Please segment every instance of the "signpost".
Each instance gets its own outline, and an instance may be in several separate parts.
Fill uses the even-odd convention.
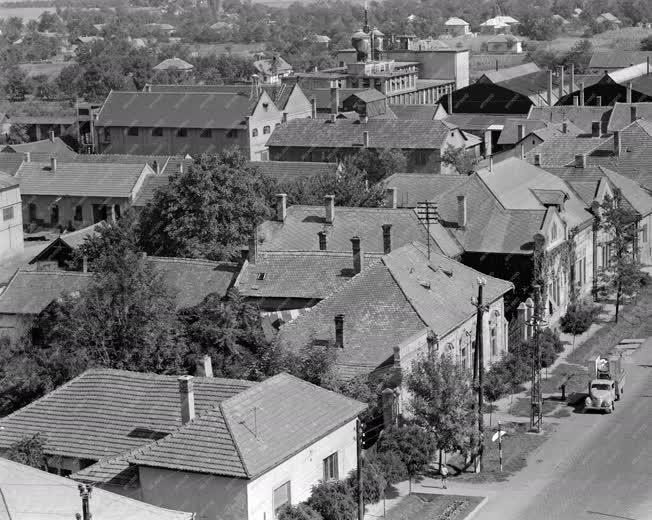
[[[501,430],[501,424],[499,420],[498,425],[498,429],[494,434],[492,437],[492,442],[494,442],[498,439],[499,447],[499,458],[500,470],[502,473],[503,469],[502,444],[502,436],[506,434],[506,432]]]

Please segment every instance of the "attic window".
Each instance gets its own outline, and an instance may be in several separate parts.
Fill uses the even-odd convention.
[[[264,272],[259,272],[256,279],[259,281],[265,280],[266,278],[266,273]]]
[[[127,434],[128,437],[144,439],[158,440],[165,437],[169,434],[165,432],[156,431],[145,428],[138,427],[133,430]]]
[[[267,103],[263,103],[262,106],[266,109],[268,108],[269,104]]]

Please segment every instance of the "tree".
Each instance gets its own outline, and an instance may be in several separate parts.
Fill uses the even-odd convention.
[[[4,87],[5,94],[10,101],[23,101],[28,92],[28,89],[26,85],[26,76],[24,72],[16,66],[9,69],[6,73],[7,80]]]
[[[648,37],[640,41],[640,49],[643,51],[652,51],[652,36],[648,36]]]
[[[244,157],[236,148],[213,155],[203,155],[192,165],[183,172],[172,176],[168,185],[157,191],[152,202],[143,209],[140,218],[140,242],[146,252],[166,256],[178,256],[219,260],[237,258],[240,253],[239,248],[248,241],[255,227],[272,213],[268,203],[271,184],[258,170],[247,165]]]
[[[490,426],[491,426],[493,407],[493,403],[509,393],[512,387],[508,371],[506,365],[499,360],[491,364],[490,368],[484,373],[483,382],[483,394],[486,401],[492,405],[490,409]]]
[[[410,493],[411,491],[411,484],[413,479],[424,472],[431,461],[435,450],[434,438],[430,432],[415,424],[401,427],[393,426],[385,430],[379,440],[377,446],[378,453],[394,453],[399,457],[405,467],[409,480]]]
[[[473,390],[468,370],[456,363],[452,356],[446,353],[439,356],[434,355],[422,356],[413,363],[412,369],[407,378],[407,386],[412,396],[410,403],[417,423],[427,428],[433,434],[437,449],[447,452],[458,451],[469,453],[476,444],[476,415],[474,411]]]
[[[615,322],[618,322],[620,308],[623,297],[631,297],[640,289],[646,275],[642,270],[638,258],[637,246],[638,242],[638,230],[636,214],[624,204],[621,192],[616,190],[613,197],[606,197],[600,207],[601,211],[601,228],[608,238],[607,244],[608,250],[608,264],[598,272],[601,286],[599,289],[602,294],[615,294],[616,302]]]
[[[571,303],[567,308],[566,312],[560,319],[561,332],[573,334],[573,346],[574,348],[576,336],[582,334],[588,330],[598,314],[600,310],[598,306],[593,305],[589,303],[582,302],[578,303]]]
[[[387,451],[383,452],[378,452],[375,456],[370,459],[370,464],[374,466],[384,477],[388,485],[392,485],[402,481],[408,478],[408,471],[400,455],[392,451]]]
[[[356,513],[357,507],[356,500],[353,498],[350,487],[345,481],[331,481],[329,482],[321,482],[311,488],[311,495],[305,503],[310,507],[320,513],[324,520],[351,520]]]
[[[478,163],[477,159],[469,155],[463,147],[456,148],[450,145],[444,150],[442,157],[442,164],[453,168],[459,175],[468,175],[473,172]]]
[[[48,439],[40,433],[37,433],[32,436],[25,436],[11,445],[3,456],[10,460],[42,470],[47,470],[47,457],[44,450]]]
[[[562,57],[559,64],[568,67],[574,64],[576,72],[581,74],[586,72],[591,58],[593,54],[593,46],[590,39],[582,39],[574,44],[572,48],[564,55]]]
[[[29,137],[26,125],[12,122],[7,137],[7,144],[17,144],[24,143],[29,141]]]
[[[363,500],[365,504],[373,504],[378,502],[382,499],[388,483],[385,477],[376,465],[366,458],[363,458],[362,463],[363,495]],[[351,494],[354,498],[358,496],[358,487],[357,468],[350,472],[347,477],[346,481],[350,487]]]
[[[350,157],[351,165],[367,173],[369,182],[376,183],[391,175],[396,173],[405,172],[407,168],[407,161],[405,156],[401,150],[397,149],[381,149],[381,151],[365,148]]]
[[[277,520],[323,520],[322,515],[310,506],[304,503],[300,503],[295,506],[287,504],[279,510]]]

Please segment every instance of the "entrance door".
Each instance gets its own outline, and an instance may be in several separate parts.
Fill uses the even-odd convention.
[[[52,226],[55,226],[59,224],[59,206],[57,205],[52,205],[50,209],[50,222]]]
[[[105,222],[107,219],[107,205],[93,204],[93,218],[94,224],[104,220]]]

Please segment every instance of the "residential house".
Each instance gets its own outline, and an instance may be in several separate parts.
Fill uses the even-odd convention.
[[[554,14],[552,17],[553,20],[563,26],[570,24],[570,23],[567,19],[562,16],[558,14]]]
[[[253,65],[262,81],[263,84],[276,84],[280,83],[282,78],[289,76],[293,73],[293,69],[291,65],[285,61],[281,56],[274,56],[271,58],[254,61]]]
[[[642,119],[648,121],[652,121],[652,102],[632,103],[624,103],[616,102],[610,112],[607,127],[607,132],[611,133],[622,130],[638,119]]]
[[[73,264],[73,257],[75,249],[79,247],[87,238],[93,236],[99,227],[105,224],[102,221],[95,224],[70,232],[65,232],[55,239],[30,261],[28,265],[35,265],[38,271],[63,270],[75,270]]]
[[[469,23],[462,19],[457,17],[451,17],[444,23],[445,29],[446,34],[452,37],[464,36],[470,34]]]
[[[0,152],[0,172],[13,177],[16,173],[22,164],[25,159],[25,155],[11,152]]]
[[[595,22],[599,25],[603,26],[608,29],[620,29],[623,25],[622,21],[617,18],[616,16],[609,12],[605,12],[596,17]]]
[[[155,71],[169,71],[184,72],[188,72],[194,69],[193,65],[186,61],[176,57],[172,57],[164,60],[152,68]]]
[[[562,315],[569,301],[571,288],[581,296],[590,294],[592,289],[592,214],[587,211],[584,203],[564,181],[542,169],[516,158],[509,158],[499,162],[489,161],[489,165],[469,176],[446,177],[442,176],[421,177],[424,194],[437,194],[432,200],[436,202],[441,224],[451,232],[463,249],[460,261],[487,274],[512,281],[515,286],[514,297],[508,300],[506,314],[513,317],[516,306],[532,294],[532,286],[537,278],[542,285],[542,301],[546,309],[546,317],[552,322]],[[551,259],[546,266],[547,272],[537,275],[543,253]],[[564,252],[570,248],[569,239],[573,243],[575,262]],[[419,188],[414,179],[408,186],[411,191]],[[408,201],[415,196],[407,194]]]
[[[571,123],[580,130],[584,134],[592,133],[593,129],[593,122],[600,121],[602,132],[606,134],[608,121],[612,111],[612,107],[608,106],[598,106],[578,105],[576,106],[558,105],[550,107],[532,107],[526,117],[529,120],[545,121],[551,124],[560,124],[565,121]]]
[[[317,45],[325,49],[326,49],[330,48],[331,38],[325,35],[318,35],[316,34],[308,38],[312,43]]]
[[[49,138],[38,141],[16,144],[7,145],[3,147],[1,151],[7,153],[19,153],[24,155],[34,161],[49,161],[52,156],[58,159],[69,159],[73,158],[78,154],[60,138],[55,136],[53,131],[50,131]]]
[[[267,141],[273,129],[282,122],[282,113],[264,91],[253,103],[249,95],[226,93],[212,93],[111,92],[99,113],[95,124],[98,134],[99,153],[112,153],[186,155],[198,156],[204,153],[215,153],[237,144],[250,160],[267,160]]]
[[[74,228],[85,227],[100,221],[117,218],[126,211],[135,198],[146,177],[156,173],[145,162],[124,164],[116,163],[105,164],[96,162],[60,161],[53,157],[49,163],[35,162],[24,162],[16,173],[16,178],[19,182],[23,199],[23,220],[26,225],[34,224],[47,227]]]
[[[443,255],[431,252],[430,257],[425,246],[419,242],[398,248],[363,270],[350,282],[316,305],[308,312],[282,326],[279,332],[279,342],[290,350],[299,350],[307,346],[332,341],[339,349],[336,365],[338,376],[345,378],[369,375],[393,368],[401,368],[404,374],[409,372],[412,363],[419,355],[434,352],[451,354],[463,367],[472,367],[477,310],[471,300],[477,293],[481,273]],[[489,306],[484,316],[483,349],[487,366],[507,351],[507,328],[502,297],[513,288],[512,283],[486,276],[483,301]]]
[[[340,119],[327,120],[305,119],[298,119],[281,124],[274,132],[267,143],[271,160],[334,162],[356,153],[364,147],[377,151],[395,149],[401,150],[406,157],[408,171],[450,172],[452,167],[441,164],[442,153],[449,147],[464,148],[469,155],[479,157],[481,144],[480,140],[473,136],[469,136],[453,126],[439,120],[389,120],[369,119],[362,116],[358,120]]]
[[[487,34],[512,32],[519,23],[517,20],[510,16],[499,15],[491,18],[480,24],[480,29],[482,33]]]
[[[501,160],[508,157],[515,157],[523,159],[534,149],[537,148],[545,142],[568,134],[577,136],[582,133],[576,126],[571,123],[566,121],[558,124],[552,124],[535,120],[517,120],[515,136],[513,132],[508,132],[504,141],[500,142],[505,131],[501,132],[501,138],[498,143],[502,151],[493,155],[494,160]],[[527,126],[535,126],[531,131],[524,130]],[[543,123],[542,127],[536,129],[537,123]],[[507,144],[507,141],[511,141],[516,138],[516,142]],[[531,125],[525,123],[535,123]]]
[[[492,54],[519,54],[523,52],[522,44],[522,40],[516,36],[509,34],[498,34],[487,41],[487,51]]]
[[[151,31],[156,32],[161,32],[167,36],[171,36],[175,32],[175,27],[169,24],[165,23],[145,23],[145,28]]]
[[[652,58],[652,51],[636,51],[615,49],[607,51],[595,51],[592,55],[587,68],[592,72],[601,74],[605,72],[611,72],[626,68],[641,63],[646,63],[648,59]]]
[[[22,221],[21,198],[18,179],[0,172],[0,259],[4,258],[23,251],[23,232]]]
[[[248,519],[273,518],[280,506],[302,502],[309,496],[311,487],[320,480],[343,478],[356,468],[356,421],[366,405],[285,374],[274,376],[260,383],[210,377],[212,370],[208,362],[200,367],[205,377],[159,375],[104,369],[89,370],[46,396],[0,420],[0,449],[5,449],[24,436],[41,433],[48,439],[44,449],[51,467],[79,481],[135,498],[156,506],[197,512],[199,519]]]
[[[3,499],[0,505],[0,514],[3,518],[28,520],[40,517],[64,516],[64,511],[69,514],[82,511],[82,502],[77,482],[73,480],[49,473],[23,464],[0,458],[0,495]],[[136,518],[143,520],[194,520],[195,516],[191,511],[187,513],[154,506],[100,489],[93,489],[90,498],[90,509],[95,517],[110,520],[122,520]]]

